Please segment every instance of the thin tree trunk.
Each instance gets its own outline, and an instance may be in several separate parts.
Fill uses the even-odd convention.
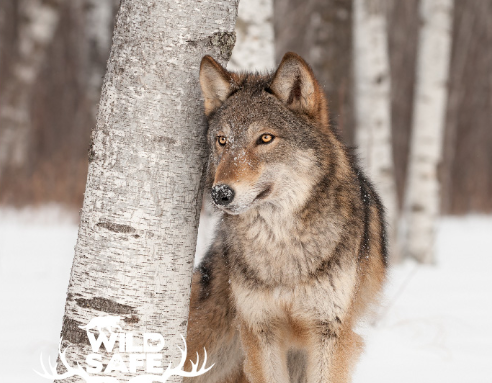
[[[453,0],[421,0],[420,8],[421,24],[418,52],[416,94],[413,119],[405,211],[407,231],[405,248],[409,256],[413,257],[424,263],[435,263],[434,245],[436,221],[439,215],[440,197],[438,170],[442,155],[442,148],[447,96],[447,84],[450,64],[451,42],[451,33],[453,9]]]
[[[31,124],[30,119],[30,101],[34,84],[46,56],[46,51],[53,39],[59,19],[62,0],[45,1],[41,0],[23,0],[19,3],[21,19],[18,42],[19,47],[17,60],[12,66],[12,77],[3,85],[4,89],[0,107],[0,178],[7,167],[22,168],[27,161],[29,136]]]
[[[274,47],[273,14],[273,0],[241,0],[238,9],[238,17],[235,28],[237,39],[237,43],[233,51],[228,67],[229,70],[247,70],[251,71],[256,70],[269,70],[273,69],[275,64],[274,59],[275,52]]]
[[[389,243],[390,259],[395,262],[398,258],[397,231],[398,214],[391,132],[391,107],[389,61],[385,5],[385,0],[354,0],[354,72],[355,92],[356,140],[361,156],[362,163],[380,194],[387,213],[387,219],[389,226]]]
[[[180,334],[186,335],[191,277],[202,191],[201,180],[205,154],[204,120],[198,78],[200,59],[207,53],[226,64],[235,41],[233,30],[237,12],[237,0],[208,3],[161,1],[150,3],[144,0],[127,0],[122,2],[117,18],[112,48],[101,96],[97,125],[92,134],[89,171],[78,237],[68,291],[62,330],[63,345],[68,346],[67,359],[73,364],[78,362],[85,367],[85,358],[91,351],[85,330],[78,328],[97,316],[112,315],[124,317],[120,324],[124,332],[152,332],[162,334],[166,343],[163,364],[179,359]],[[112,377],[135,376],[127,373],[113,372]],[[75,376],[65,381],[82,381]]]
[[[418,6],[419,0],[407,0],[403,1],[389,1],[388,18],[388,35],[391,81],[391,93],[392,105],[391,116],[393,151],[395,179],[399,213],[403,208],[403,199],[409,154],[411,130],[411,119],[413,107],[415,84],[415,74],[417,51],[417,45],[419,25]]]

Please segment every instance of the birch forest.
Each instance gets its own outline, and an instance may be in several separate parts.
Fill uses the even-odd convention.
[[[385,202],[393,260],[409,256],[432,263],[433,222],[442,215],[492,212],[492,138],[490,126],[491,106],[490,102],[492,57],[489,49],[480,49],[492,41],[487,21],[492,14],[491,2],[469,2],[462,0],[410,0],[402,2],[379,0],[356,0],[352,1],[318,0],[242,0],[239,6],[239,17],[236,25],[237,43],[229,65],[230,70],[272,70],[286,51],[294,51],[307,59],[322,84],[329,100],[331,119],[348,145],[355,147],[361,163],[375,183]],[[75,208],[81,207],[87,175],[91,130],[94,124],[119,1],[111,0],[44,1],[40,0],[3,0],[0,6],[0,201],[2,205],[25,206],[56,202]]]
[[[41,324],[43,314],[34,311],[41,298],[32,299],[45,282],[27,281],[16,287],[17,276],[9,271],[9,226],[3,222],[30,209],[60,210],[74,217],[77,241],[65,271],[57,276],[64,305],[52,318],[63,339],[59,346],[70,351],[58,355],[57,365],[45,377],[67,381],[90,381],[63,358],[79,359],[91,350],[81,326],[100,313],[126,315],[125,326],[139,332],[160,333],[171,340],[162,353],[178,367],[162,380],[179,382],[187,376],[174,352],[182,345],[175,334],[186,334],[192,272],[210,244],[217,219],[208,194],[203,192],[203,171],[207,157],[202,96],[199,83],[200,59],[209,54],[229,71],[274,72],[286,52],[296,52],[309,63],[327,98],[331,125],[373,183],[385,206],[390,266],[396,268],[395,286],[371,324],[375,328],[393,316],[392,312],[420,268],[439,270],[442,259],[436,246],[444,222],[464,222],[471,217],[492,216],[492,0],[223,0],[219,1],[73,0],[0,0],[0,259],[0,283],[0,303],[4,307],[33,307],[21,317],[32,317]],[[469,245],[491,235],[477,226],[475,237],[458,254],[465,260],[475,250]],[[16,325],[20,315],[4,315],[0,328]],[[20,274],[36,260],[15,257]],[[44,254],[57,253],[58,234]],[[135,374],[122,371],[111,376],[131,379]],[[421,283],[416,297],[427,293],[427,284]],[[19,234],[13,246],[21,247],[25,234]],[[51,272],[57,271],[58,263],[53,255]],[[28,300],[17,295],[26,286]],[[448,238],[463,233],[454,227]],[[9,345],[0,357],[12,354]],[[457,270],[452,280],[462,279]]]

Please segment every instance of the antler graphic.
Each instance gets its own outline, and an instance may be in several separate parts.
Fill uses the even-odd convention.
[[[78,368],[73,368],[68,362],[66,358],[66,352],[69,347],[65,348],[63,352],[61,350],[61,346],[62,338],[60,338],[59,347],[58,346],[60,360],[68,371],[60,375],[56,372],[56,364],[52,366],[50,356],[48,356],[48,363],[51,373],[48,373],[44,365],[42,358],[42,353],[40,356],[40,361],[43,372],[34,371],[39,375],[45,378],[50,379],[62,380],[74,376],[79,376],[83,378],[87,383],[120,383],[117,379],[112,377],[98,376],[89,376],[87,372],[77,363]]]
[[[165,383],[169,377],[174,376],[191,377],[195,377],[203,374],[209,371],[214,365],[214,364],[207,368],[206,367],[207,357],[207,353],[204,347],[204,360],[200,369],[198,371],[199,357],[198,352],[196,363],[190,360],[192,365],[192,370],[188,372],[183,370],[184,365],[186,361],[187,351],[187,345],[185,340],[183,336],[181,335],[184,345],[184,350],[177,346],[181,352],[182,356],[179,364],[175,367],[171,369],[171,362],[161,376],[153,375],[143,375],[132,378],[128,383],[149,383],[156,382]]]
[[[187,351],[187,345],[183,336],[181,335],[184,345],[184,350],[178,346],[182,356],[180,362],[176,367],[172,368],[170,363],[161,376],[152,374],[141,375],[130,379],[129,383],[149,383],[156,382],[165,383],[170,376],[195,377],[201,375],[209,371],[214,365],[206,368],[207,358],[207,353],[204,347],[204,359],[200,369],[198,369],[199,361],[199,357],[198,352],[196,363],[191,362],[192,368],[189,372],[182,370],[186,361]],[[41,354],[40,361],[43,372],[34,371],[39,375],[45,378],[50,379],[62,380],[70,377],[77,376],[81,377],[88,383],[119,383],[118,379],[108,376],[91,376],[77,363],[77,368],[71,367],[66,358],[67,346],[62,353],[61,348],[62,337],[60,340],[58,349],[60,360],[68,371],[62,374],[58,374],[56,370],[56,365],[52,365],[48,356],[48,363],[51,373],[46,370],[42,358]]]

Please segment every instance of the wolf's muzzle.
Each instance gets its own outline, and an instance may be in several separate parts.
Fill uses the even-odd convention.
[[[212,199],[215,204],[225,206],[229,204],[233,201],[235,194],[234,190],[230,187],[224,184],[220,184],[215,186],[214,186],[211,191],[211,195]]]

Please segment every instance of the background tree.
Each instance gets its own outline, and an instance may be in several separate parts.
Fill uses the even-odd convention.
[[[7,166],[17,171],[26,165],[28,157],[28,137],[32,132],[29,111],[34,86],[42,64],[54,35],[60,18],[60,4],[64,1],[58,0],[47,2],[40,0],[26,0],[14,5],[20,16],[18,30],[18,46],[16,58],[12,64],[10,76],[2,82],[3,91],[1,95],[0,122],[1,127],[0,134],[0,183]]]
[[[410,145],[411,123],[411,118],[413,110],[417,41],[419,25],[418,0],[407,0],[405,1],[389,1],[385,4],[388,6],[388,39],[391,81],[391,117],[393,152],[396,186],[400,213],[402,208],[404,191],[406,184],[406,173]]]
[[[68,291],[62,330],[64,346],[71,346],[67,354],[68,360],[83,362],[90,349],[85,331],[79,328],[93,317],[109,314],[123,316],[123,331],[162,333],[166,341],[165,356],[176,363],[178,355],[176,345],[182,343],[178,335],[186,333],[191,276],[202,190],[201,180],[205,154],[204,121],[198,77],[199,63],[204,54],[211,54],[225,64],[229,58],[235,40],[233,31],[237,10],[237,0],[203,4],[199,10],[195,3],[186,2],[162,1],[151,4],[142,0],[127,0],[122,3],[118,14],[111,53],[104,82],[96,128],[92,132],[89,156],[90,165],[75,254]]]
[[[238,12],[238,16],[235,28],[237,41],[228,65],[228,70],[245,70],[254,71],[269,70],[273,69],[275,64],[274,57],[274,48],[273,13],[273,0],[244,0],[239,2]]]
[[[379,192],[383,203],[386,209],[386,218],[389,225],[388,230],[390,256],[394,261],[397,257],[397,240],[398,210],[394,170],[394,163],[392,145],[390,77],[390,69],[387,34],[386,0],[354,0],[354,65],[355,69],[354,88],[356,127],[356,140],[363,167]]]
[[[464,214],[472,212],[488,213],[492,212],[492,152],[492,130],[489,125],[492,120],[492,81],[484,81],[492,71],[492,50],[483,48],[492,45],[492,28],[490,28],[490,20],[492,16],[492,1],[476,1],[454,0],[451,58],[449,80],[449,96],[447,106],[443,160],[440,174],[442,179],[442,214]]]
[[[442,149],[445,121],[448,77],[451,53],[451,49],[453,0],[422,0],[420,4],[421,28],[419,37],[416,88],[413,119],[405,209],[405,215],[407,232],[405,248],[408,255],[426,263],[435,263],[434,245],[436,222],[439,215],[440,201],[440,188],[438,176],[438,168],[442,160]]]
[[[106,44],[102,45],[93,38],[95,25],[91,19],[106,19],[97,15],[102,6],[93,7],[90,0],[72,0],[60,2],[42,2],[48,4],[58,4],[59,19],[52,40],[45,47],[46,53],[35,57],[39,61],[38,71],[30,88],[29,103],[25,103],[23,113],[29,118],[29,134],[23,136],[23,146],[27,151],[26,161],[21,167],[12,165],[9,159],[0,166],[3,170],[0,182],[0,203],[19,206],[53,202],[80,209],[87,176],[89,142],[91,129],[95,122],[95,113],[99,99],[102,80],[109,54],[109,44],[111,40],[114,18],[119,2],[114,0],[109,26],[102,28],[106,34]],[[20,54],[23,3],[31,0],[5,0],[0,2],[0,85],[0,110],[9,108],[6,85],[12,79]],[[0,135],[10,128],[6,123],[0,123]]]
[[[94,124],[99,92],[98,88],[109,52],[108,43],[111,38],[111,27],[93,27],[107,23],[108,18],[97,14],[107,8],[107,0],[72,0],[59,2],[45,1],[37,3],[51,7],[56,3],[59,16],[51,41],[45,45],[46,54],[29,56],[38,61],[38,74],[30,85],[29,102],[22,104],[23,113],[30,125],[29,132],[23,139],[26,156],[22,166],[13,166],[9,152],[13,146],[1,152],[0,204],[21,206],[57,202],[78,210],[81,206],[87,175],[90,130]],[[449,97],[446,109],[443,162],[439,173],[442,180],[442,214],[492,213],[492,132],[490,128],[492,83],[486,80],[492,71],[492,51],[484,48],[492,45],[492,33],[488,23],[492,15],[492,1],[475,2],[455,0],[449,83]],[[277,63],[286,51],[292,50],[306,58],[322,83],[329,102],[333,125],[337,126],[346,143],[354,146],[353,73],[353,57],[352,36],[353,2],[344,0],[274,0],[275,52]],[[400,209],[406,185],[414,96],[419,19],[418,0],[388,1],[388,31],[391,80],[391,113],[394,166]],[[0,8],[0,112],[11,110],[7,93],[21,57],[22,28],[29,19],[24,16],[25,4],[32,4],[32,0],[1,0]],[[1,122],[0,137],[8,136],[9,124]],[[113,0],[111,24],[120,1]]]

